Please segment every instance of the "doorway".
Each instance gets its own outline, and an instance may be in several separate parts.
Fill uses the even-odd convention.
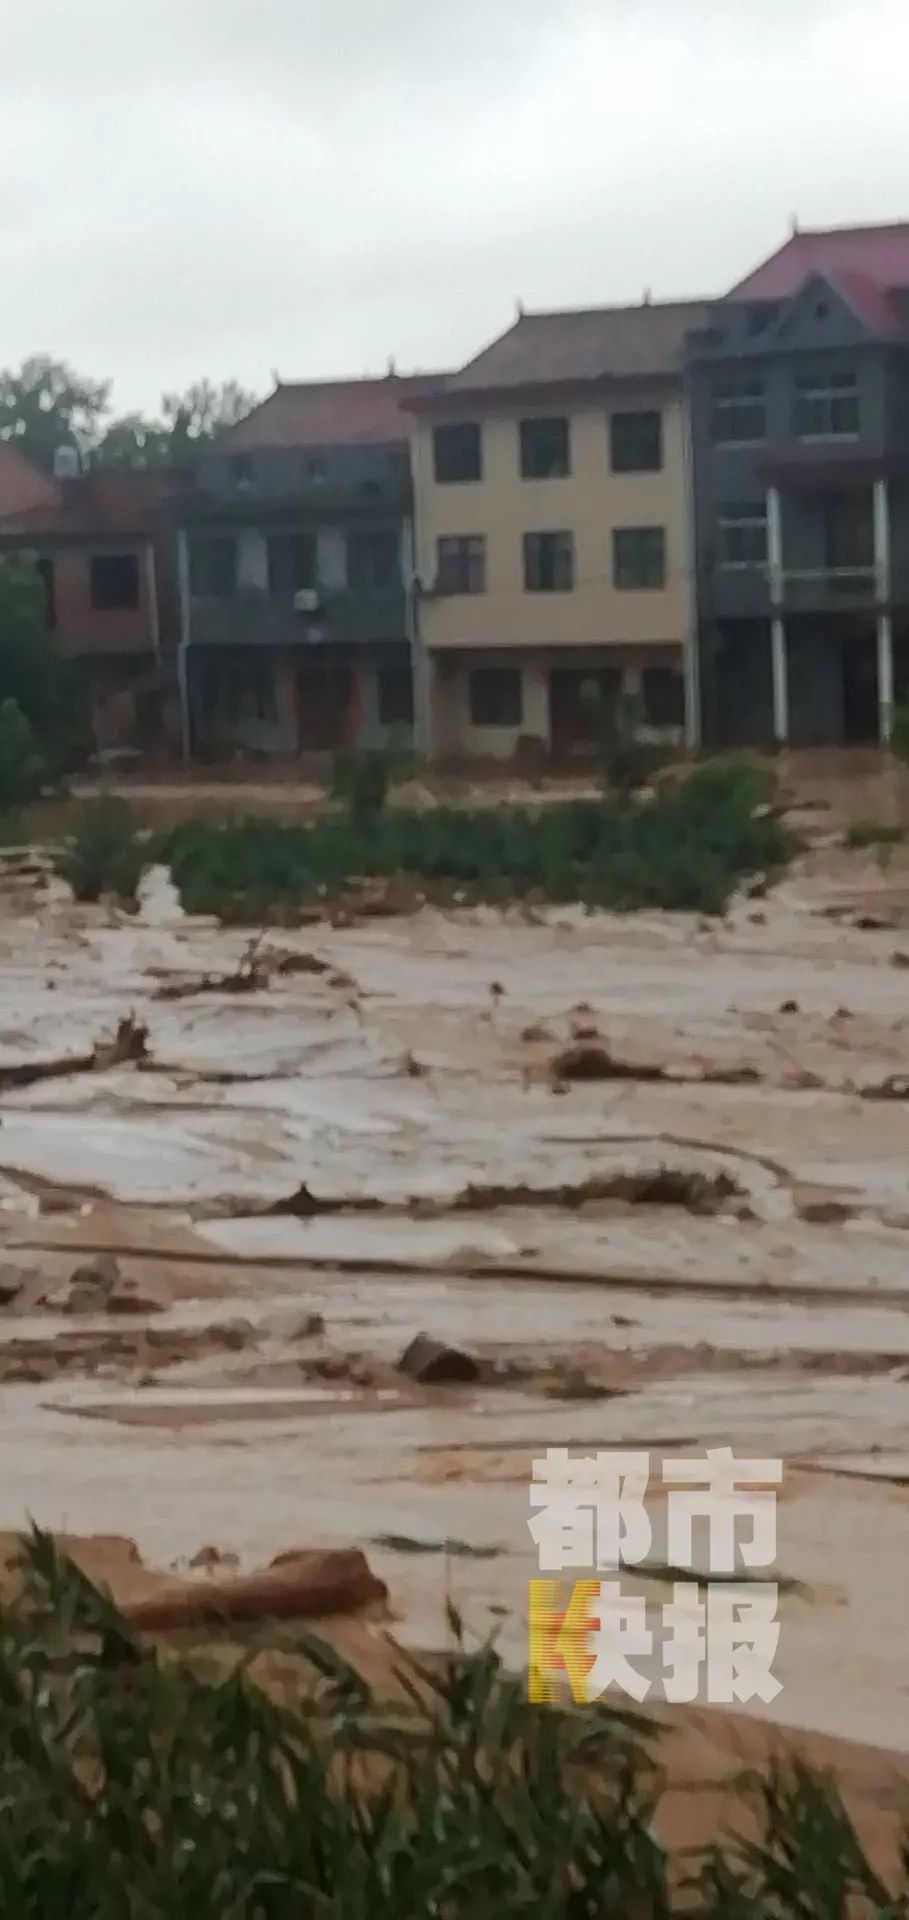
[[[552,668],[549,675],[551,751],[554,759],[567,759],[579,754],[590,754],[595,750],[602,730],[602,717],[608,719],[615,714],[621,695],[623,675],[620,667],[601,667],[592,669]],[[593,684],[600,690],[601,714],[593,711],[585,690]]]
[[[353,676],[350,668],[327,662],[313,662],[299,668],[297,682],[299,751],[304,752],[328,752],[347,744],[351,733],[353,696]]]

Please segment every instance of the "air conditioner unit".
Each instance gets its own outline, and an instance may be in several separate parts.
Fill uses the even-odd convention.
[[[294,609],[297,613],[306,614],[313,614],[319,609],[320,597],[317,590],[310,588],[295,591],[294,598]]]

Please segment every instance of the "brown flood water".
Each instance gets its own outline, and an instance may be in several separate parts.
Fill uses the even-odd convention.
[[[152,886],[142,918],[71,907],[53,886],[15,875],[4,884],[0,952],[0,1277],[25,1273],[20,1299],[0,1312],[0,1428],[5,1490],[0,1522],[132,1534],[149,1560],[171,1566],[210,1540],[254,1566],[289,1545],[360,1544],[391,1589],[397,1636],[415,1646],[440,1643],[448,1595],[481,1633],[497,1626],[510,1658],[524,1657],[527,1583],[537,1569],[527,1525],[531,1460],[549,1445],[645,1447],[655,1456],[730,1444],[741,1453],[784,1457],[778,1571],[795,1585],[782,1599],[779,1720],[900,1750],[909,1749],[909,1693],[902,1600],[909,1547],[909,979],[909,860],[898,850],[888,868],[832,845],[832,816],[816,815],[815,847],[770,898],[740,902],[721,926],[687,917],[470,912],[269,934],[262,953],[315,955],[324,973],[271,968],[252,993],[204,983],[235,968],[246,938],[180,917],[162,884]],[[151,1298],[148,1313],[81,1317],[35,1304],[103,1251]],[[394,1361],[417,1329],[469,1346],[486,1368],[479,1385],[421,1391],[395,1371]],[[126,1015],[148,1027],[147,1057],[86,1067],[84,1061]],[[565,1082],[551,1064],[569,1044],[605,1047],[621,1077]],[[461,1552],[406,1552],[406,1539]],[[295,1324],[319,1313],[324,1333]]]

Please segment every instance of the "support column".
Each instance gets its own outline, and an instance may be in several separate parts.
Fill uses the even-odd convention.
[[[778,489],[773,487],[768,490],[766,503],[767,525],[768,578],[772,612],[771,627],[771,651],[774,740],[781,745],[787,742],[789,734],[788,667],[786,632],[783,611],[784,584],[781,503]]]
[[[193,748],[193,738],[189,680],[188,652],[191,639],[191,609],[190,564],[187,535],[181,527],[177,534],[177,574],[180,620],[180,630],[176,663],[181,722],[181,743],[183,760],[190,759]]]
[[[892,615],[890,610],[892,590],[891,581],[891,537],[888,482],[880,478],[874,485],[873,506],[875,589],[878,606],[877,621],[877,657],[879,736],[882,745],[887,745],[891,736],[894,700]]]

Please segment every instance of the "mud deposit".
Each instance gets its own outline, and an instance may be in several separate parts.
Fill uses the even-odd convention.
[[[767,899],[741,902],[723,924],[651,915],[623,920],[574,912],[421,916],[265,935],[250,965],[247,937],[181,918],[164,888],[151,888],[142,917],[72,907],[35,871],[5,873],[0,948],[0,1436],[4,1468],[1,1522],[131,1535],[154,1566],[184,1568],[203,1541],[257,1568],[291,1544],[362,1548],[390,1592],[396,1635],[413,1646],[440,1644],[447,1594],[481,1633],[498,1624],[508,1653],[523,1656],[527,1581],[536,1570],[526,1523],[531,1459],[548,1445],[648,1447],[654,1455],[712,1443],[785,1459],[778,1566],[786,1582],[776,1715],[791,1724],[905,1751],[909,1744],[903,1593],[909,1545],[909,983],[909,890],[899,857],[885,876],[868,857],[820,850]],[[425,1385],[395,1365],[418,1330],[470,1350],[478,1378],[462,1385]]]

